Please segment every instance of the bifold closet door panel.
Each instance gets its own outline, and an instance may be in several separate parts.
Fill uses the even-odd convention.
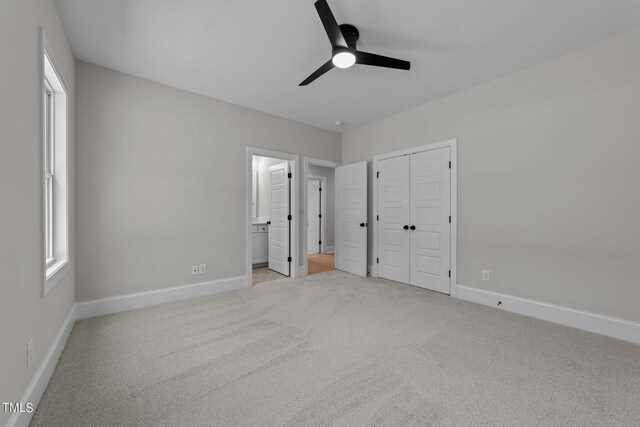
[[[378,161],[378,210],[378,276],[384,278],[405,283],[410,283],[410,232],[409,228],[410,222],[410,159],[408,155],[394,158]]]
[[[450,147],[422,152],[411,155],[410,175],[411,187],[411,225],[416,228],[411,230],[410,283],[413,285],[449,294],[450,290],[450,243],[451,229],[449,220],[451,212],[451,182],[449,165],[450,157]]]

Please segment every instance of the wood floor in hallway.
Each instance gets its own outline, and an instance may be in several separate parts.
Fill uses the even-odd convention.
[[[327,253],[325,254],[319,253],[317,254],[312,254],[308,255],[308,274],[315,274],[329,271],[333,271],[335,268],[335,253]]]

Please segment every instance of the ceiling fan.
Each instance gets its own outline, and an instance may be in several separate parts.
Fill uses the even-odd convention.
[[[298,86],[305,86],[312,82],[327,72],[335,67],[342,68],[348,68],[356,64],[390,68],[406,70],[410,70],[410,62],[357,50],[356,45],[359,35],[359,31],[355,26],[348,24],[338,25],[337,21],[332,13],[326,0],[317,0],[314,4],[327,34],[332,47],[332,58],[324,64],[300,84]]]

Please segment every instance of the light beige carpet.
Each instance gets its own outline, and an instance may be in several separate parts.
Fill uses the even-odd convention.
[[[640,346],[462,301],[428,291],[383,280],[360,278],[336,271],[297,279],[274,281],[245,290],[80,321],[76,325],[31,424],[43,426],[341,425],[482,425],[637,426],[640,419]]]

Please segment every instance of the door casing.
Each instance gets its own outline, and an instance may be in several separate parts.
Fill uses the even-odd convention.
[[[299,192],[299,185],[298,174],[300,162],[300,156],[294,154],[266,149],[251,147],[247,147],[245,154],[245,267],[246,287],[252,287],[252,221],[252,172],[253,168],[252,159],[254,155],[279,159],[286,161],[290,161],[292,178],[291,185],[291,196],[290,207],[292,215],[290,242],[292,261],[290,272],[291,277],[297,277],[300,275],[299,262]]]

